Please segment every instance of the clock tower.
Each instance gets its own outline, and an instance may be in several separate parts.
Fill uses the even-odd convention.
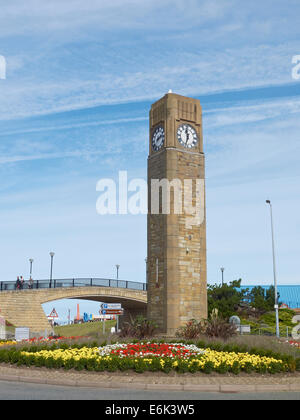
[[[158,324],[160,332],[173,335],[177,329],[191,319],[199,320],[207,317],[206,243],[205,191],[204,184],[205,178],[202,127],[202,110],[199,100],[169,93],[153,104],[150,111],[150,135],[148,165],[148,233],[147,272],[148,294],[147,317]]]

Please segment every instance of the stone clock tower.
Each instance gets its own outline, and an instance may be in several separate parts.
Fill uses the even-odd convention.
[[[150,112],[150,138],[148,164],[148,240],[147,270],[148,294],[147,317],[155,321],[158,325],[160,332],[173,335],[178,327],[183,325],[191,319],[199,320],[207,317],[206,240],[205,198],[204,183],[205,178],[202,128],[202,110],[199,100],[169,93],[152,105]]]

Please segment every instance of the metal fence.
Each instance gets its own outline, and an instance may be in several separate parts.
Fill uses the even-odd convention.
[[[147,283],[137,282],[122,280],[113,279],[93,278],[73,278],[70,279],[34,280],[31,285],[27,280],[19,290],[16,283],[17,282],[8,281],[4,281],[0,282],[0,292],[5,291],[43,289],[59,288],[82,287],[100,287],[108,287],[129,289],[145,291],[147,290]]]
[[[259,336],[271,336],[276,337],[276,331],[275,324],[272,328],[272,326],[265,326],[250,327],[250,325],[245,325],[241,324],[237,326],[237,330],[239,334],[250,336],[248,335]],[[279,337],[282,338],[286,338],[288,339],[293,337],[293,333],[294,327],[286,326],[280,326],[279,331]]]

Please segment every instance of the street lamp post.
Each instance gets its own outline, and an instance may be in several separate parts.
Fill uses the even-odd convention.
[[[30,279],[32,276],[32,267],[34,260],[33,259],[29,259],[30,265]]]
[[[146,270],[146,283],[148,283],[148,260],[149,259],[145,258]]]
[[[220,268],[222,275],[222,285],[223,287],[224,277],[224,272],[225,268],[223,267]]]
[[[120,265],[118,264],[116,265],[117,273],[117,281],[119,278],[119,271]]]
[[[269,204],[270,208],[271,228],[272,238],[272,242],[273,262],[273,271],[274,279],[275,299],[275,304],[274,304],[276,319],[276,335],[279,339],[280,334],[279,329],[279,321],[278,304],[277,283],[276,269],[275,252],[274,230],[273,223],[272,205],[270,200],[266,200],[266,203]]]
[[[54,252],[50,252],[51,261],[50,276],[50,281],[49,288],[53,287],[52,286],[52,282],[53,266],[53,258],[55,254]]]

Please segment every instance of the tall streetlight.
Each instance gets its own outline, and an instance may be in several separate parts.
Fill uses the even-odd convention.
[[[149,259],[145,258],[146,270],[146,283],[148,283],[148,260]]]
[[[273,261],[273,271],[274,279],[275,299],[275,304],[274,304],[276,319],[276,335],[279,339],[280,334],[279,329],[279,321],[278,304],[277,283],[276,269],[275,254],[275,250],[274,231],[273,222],[272,205],[270,200],[266,200],[266,203],[269,204],[270,208],[271,225],[272,241]]]
[[[32,276],[32,266],[34,261],[31,257],[29,260],[30,264],[30,279]]]
[[[50,281],[49,288],[53,287],[52,286],[52,281],[53,265],[53,258],[55,254],[54,252],[50,252],[51,261],[50,276]]]
[[[225,268],[223,267],[220,268],[222,275],[222,285],[223,287],[224,277],[224,272]]]
[[[117,281],[119,278],[119,271],[120,265],[118,264],[116,265],[117,273]]]

